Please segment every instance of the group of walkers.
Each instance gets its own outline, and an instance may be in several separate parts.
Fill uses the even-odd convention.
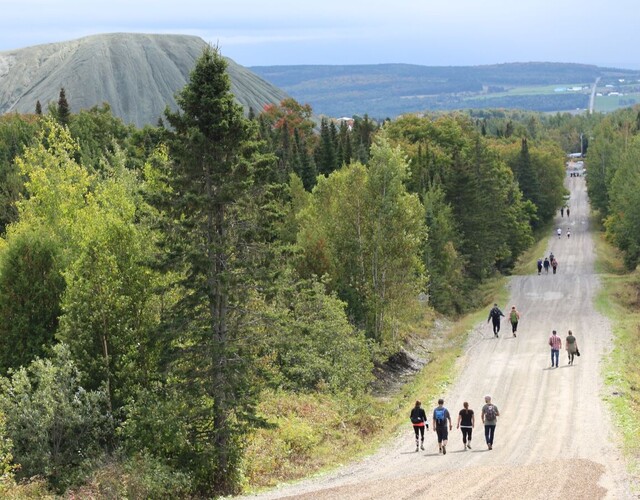
[[[446,454],[449,433],[453,428],[451,416],[448,409],[444,405],[444,399],[438,399],[438,406],[434,408],[431,421],[433,431],[437,433],[439,453]],[[498,408],[493,404],[491,396],[487,395],[481,411],[481,417],[485,432],[485,439],[488,450],[492,450],[497,419],[500,415]],[[456,428],[461,430],[464,450],[471,449],[472,432],[475,426],[475,415],[468,402],[463,402],[463,408],[459,411]],[[429,430],[429,424],[426,413],[422,407],[420,401],[416,401],[415,406],[411,411],[410,418],[414,429],[416,442],[416,452],[424,448],[425,430]],[[558,368],[559,358],[559,353],[562,347],[562,340],[554,329],[548,341],[551,351],[551,368]],[[572,331],[569,329],[565,341],[565,347],[568,357],[568,365],[573,365],[575,357],[580,355],[577,340]],[[487,323],[491,320],[494,336],[498,339],[501,325],[501,318],[506,317],[495,302],[489,313]],[[547,275],[551,266],[555,275],[559,264],[554,255],[550,253],[549,257],[538,259],[537,264],[538,276],[542,273],[543,267]],[[516,338],[520,314],[514,304],[508,314],[508,319],[512,328],[512,335]],[[562,230],[558,227],[557,234],[561,236]],[[565,206],[561,210],[561,216],[564,216]],[[567,228],[567,237],[570,238],[570,230]],[[569,207],[566,207],[567,216],[569,216]]]
[[[551,267],[554,275],[556,274],[558,267],[558,262],[553,253],[549,253],[551,254],[547,257],[541,258],[537,260],[537,266],[538,274],[539,276],[542,272],[543,267],[547,275]]]
[[[437,435],[439,453],[446,455],[449,433],[453,428],[450,412],[444,405],[444,399],[438,399],[438,406],[434,408],[432,416],[432,429]],[[492,402],[491,396],[486,395],[484,405],[481,411],[481,417],[485,432],[485,439],[488,450],[492,450],[497,419],[500,414],[498,409]],[[463,402],[463,408],[459,411],[456,428],[461,430],[463,446],[463,450],[472,449],[471,444],[473,430],[475,426],[475,415],[468,402]],[[415,433],[416,447],[415,451],[424,450],[424,442],[425,430],[430,429],[425,410],[421,407],[421,401],[416,401],[415,405],[411,412],[410,417]]]
[[[548,342],[551,349],[551,367],[558,367],[559,352],[562,346],[562,341],[555,330],[553,330]],[[573,365],[575,356],[580,356],[576,338],[570,329],[564,343],[568,356],[568,364]],[[493,332],[495,337],[498,339],[501,325],[501,317],[506,317],[495,302],[492,308],[491,308],[487,322],[492,321]],[[516,334],[520,317],[520,313],[514,304],[509,313],[509,321],[511,325],[513,338],[517,336]]]
[[[562,234],[562,228],[558,227],[556,231],[556,233],[559,239],[561,238]],[[567,229],[566,235],[567,233],[567,238],[570,239],[571,233],[569,226]]]
[[[567,218],[568,217],[569,219],[570,213],[570,209],[568,206],[564,206],[560,208],[560,211],[561,217],[564,217],[564,213],[566,209]]]

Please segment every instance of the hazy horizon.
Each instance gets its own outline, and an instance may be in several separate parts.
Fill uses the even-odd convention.
[[[319,64],[334,65],[400,63],[434,66],[470,66],[519,62],[550,62],[575,63],[629,69],[640,69],[640,57],[634,49],[640,40],[633,13],[638,9],[633,0],[613,0],[604,6],[592,0],[539,0],[534,7],[504,0],[449,0],[445,2],[401,0],[391,3],[380,0],[350,3],[333,0],[307,5],[295,0],[275,0],[268,4],[257,0],[216,0],[212,1],[184,0],[180,3],[148,0],[80,3],[76,0],[26,0],[14,3],[3,0],[3,11],[0,20],[0,52],[36,45],[70,40],[96,34],[121,32],[195,35],[220,46],[222,53],[244,66]]]

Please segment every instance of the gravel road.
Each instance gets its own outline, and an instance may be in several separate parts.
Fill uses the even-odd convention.
[[[466,352],[461,358],[457,380],[443,396],[454,420],[466,400],[478,416],[473,439],[473,450],[464,451],[459,431],[451,431],[447,455],[439,455],[435,434],[431,431],[425,441],[426,451],[417,452],[409,422],[405,431],[373,455],[325,475],[283,487],[249,498],[344,499],[405,499],[445,497],[459,499],[619,499],[640,498],[631,488],[611,416],[602,399],[606,390],[602,382],[603,358],[611,347],[611,324],[593,308],[599,285],[598,277],[594,273],[594,248],[588,220],[589,209],[584,177],[568,177],[565,182],[571,193],[571,218],[558,216],[557,223],[563,230],[562,238],[551,237],[546,255],[553,252],[559,262],[558,274],[538,275],[535,269],[529,274],[510,279],[510,296],[508,304],[499,304],[506,315],[512,304],[522,313],[517,338],[513,337],[507,321],[503,322],[499,339],[494,338],[490,325],[483,321],[471,332]],[[493,450],[487,449],[479,416],[485,394],[491,394],[501,413],[497,426]],[[548,338],[554,328],[563,340],[559,368],[551,368]],[[563,343],[569,329],[575,333],[581,353],[572,366],[568,366]],[[565,235],[570,226],[571,238]]]

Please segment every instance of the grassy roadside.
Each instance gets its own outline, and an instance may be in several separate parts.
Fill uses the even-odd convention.
[[[354,400],[349,394],[341,397],[279,393],[265,394],[260,406],[263,415],[279,428],[277,432],[267,429],[257,430],[250,440],[247,451],[246,494],[283,483],[290,482],[325,473],[361,457],[374,453],[382,444],[402,432],[406,432],[408,443],[413,443],[412,431],[408,423],[408,415],[416,399],[422,400],[425,408],[430,409],[457,376],[457,359],[462,353],[469,333],[475,324],[486,319],[486,306],[461,318],[444,331],[438,345],[429,355],[429,363],[405,385],[394,394],[378,397],[368,396]],[[488,281],[481,291],[481,296],[489,301],[506,301],[508,292],[505,286],[505,278]]]
[[[625,272],[620,253],[607,242],[601,233],[595,233],[594,238],[597,259],[596,270],[600,275],[602,287],[596,301],[596,307],[601,313],[610,319],[613,328],[614,346],[604,365],[605,383],[608,387],[606,400],[615,417],[615,423],[621,433],[623,450],[631,474],[637,478],[640,474],[640,371],[637,366],[640,355],[640,293],[640,271]]]
[[[457,377],[460,366],[457,361],[462,354],[469,334],[477,323],[485,321],[489,305],[493,302],[504,304],[508,298],[507,278],[501,277],[486,282],[477,292],[480,308],[458,319],[440,333],[440,338],[429,354],[429,363],[414,377],[394,393],[378,397],[353,398],[347,394],[341,397],[284,393],[267,393],[261,398],[260,410],[267,420],[277,426],[277,433],[272,429],[258,429],[249,439],[246,458],[245,493],[251,493],[283,483],[296,481],[314,475],[320,475],[361,457],[374,453],[381,445],[400,433],[406,433],[408,442],[413,443],[412,431],[408,423],[408,415],[416,399],[422,400],[425,408],[431,408]],[[526,258],[531,259],[539,250],[532,251]],[[421,335],[429,335],[424,330]]]

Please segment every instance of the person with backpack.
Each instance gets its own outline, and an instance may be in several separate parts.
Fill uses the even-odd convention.
[[[543,260],[541,257],[537,262],[538,275],[540,275],[542,270],[543,264]]]
[[[516,337],[516,335],[518,324],[520,318],[520,314],[517,310],[515,305],[513,305],[510,312],[509,317],[510,322],[512,326],[512,329],[513,337]]]
[[[450,415],[448,409],[444,407],[444,399],[438,399],[438,405],[433,412],[433,428],[437,435],[439,448],[439,452],[445,455],[446,453],[446,447],[448,440],[448,431],[453,429]],[[448,426],[446,425],[448,420]]]
[[[497,337],[500,330],[500,316],[504,317],[504,315],[498,307],[497,303],[494,303],[494,307],[490,310],[489,315],[487,322],[492,321],[494,335]]]
[[[414,407],[411,411],[410,415],[410,419],[414,430],[416,442],[416,452],[418,452],[420,447],[424,451],[424,442],[425,426],[428,430],[427,416],[425,410],[421,406],[421,401],[417,400]]]
[[[471,449],[472,430],[475,424],[474,410],[469,409],[469,403],[464,401],[463,405],[463,409],[460,410],[458,418],[457,428],[462,430],[463,450]]]
[[[545,271],[545,272],[547,275],[549,270],[550,264],[550,262],[548,258],[546,256],[543,263],[543,264]]]
[[[495,428],[497,424],[497,418],[500,414],[499,410],[492,402],[491,396],[487,395],[485,397],[485,404],[482,409],[481,417],[485,428],[485,438],[489,450],[492,450],[495,432]]]

